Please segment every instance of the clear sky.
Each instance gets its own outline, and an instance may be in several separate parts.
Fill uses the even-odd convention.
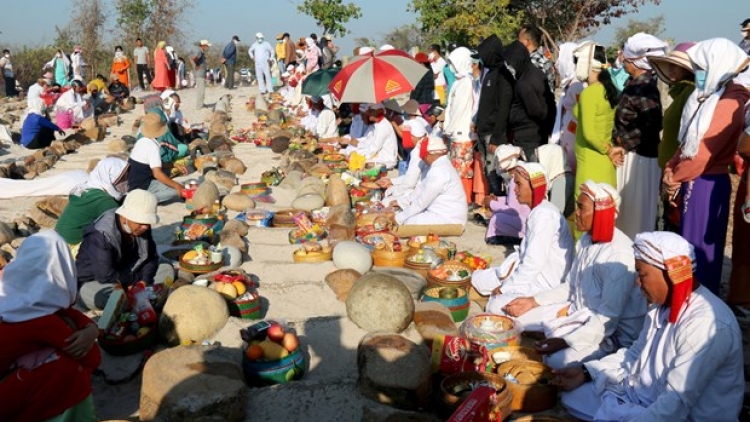
[[[195,0],[196,7],[189,12],[186,21],[190,27],[186,32],[196,40],[207,38],[218,46],[223,46],[237,33],[245,44],[251,42],[255,32],[263,32],[271,41],[278,32],[289,32],[294,39],[319,31],[312,19],[296,11],[297,0]],[[602,29],[591,38],[605,45],[610,44],[615,28],[626,25],[627,19],[646,19],[663,14],[666,19],[666,31],[663,35],[679,42],[689,40],[697,41],[708,38],[722,36],[736,41],[740,40],[739,23],[746,18],[750,18],[750,0],[663,0],[659,6],[649,5],[642,7],[638,14],[631,14]],[[62,26],[66,24],[70,15],[69,8],[72,3],[68,0],[0,0],[0,48],[10,44],[44,45],[53,41],[55,34],[54,25]],[[354,46],[354,37],[365,37],[378,40],[391,29],[415,21],[415,15],[406,11],[407,0],[352,0],[362,8],[363,18],[349,22],[350,35],[344,39],[335,41],[342,49],[343,54],[350,54]],[[110,31],[114,26],[114,19],[110,18],[108,24]]]

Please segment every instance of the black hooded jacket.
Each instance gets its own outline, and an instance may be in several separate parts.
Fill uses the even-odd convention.
[[[414,99],[420,104],[432,104],[434,96],[434,79],[433,74],[428,64],[425,68],[425,73],[421,80],[419,81],[410,95],[410,99]]]
[[[490,145],[500,145],[508,143],[507,129],[509,116],[513,97],[513,87],[514,81],[513,76],[506,67],[503,55],[503,45],[500,39],[493,34],[482,42],[477,49],[478,54],[486,70],[482,82],[481,91],[476,119],[476,131],[480,137],[490,135]]]
[[[509,121],[509,130],[515,141],[528,143],[532,142],[541,144],[546,142],[553,128],[556,112],[555,98],[549,88],[545,74],[533,65],[526,47],[518,41],[514,41],[506,49],[504,53],[507,65],[513,68],[515,76],[515,86]]]

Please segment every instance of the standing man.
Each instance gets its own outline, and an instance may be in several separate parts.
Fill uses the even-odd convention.
[[[550,89],[554,94],[556,86],[556,77],[553,63],[547,59],[541,46],[542,32],[536,25],[525,25],[519,32],[518,39],[527,49],[530,55],[532,64],[537,68],[541,70],[545,73]]]
[[[275,46],[276,59],[278,60],[278,65],[279,69],[285,69],[286,57],[287,57],[286,52],[286,46],[284,40],[284,33],[279,33],[276,38],[277,42]]]
[[[6,97],[14,97],[18,96],[18,92],[16,89],[16,84],[15,75],[13,70],[13,66],[11,60],[11,55],[9,49],[3,50],[3,55],[0,59],[0,71],[5,81],[5,93]]]
[[[86,64],[83,59],[81,46],[75,46],[73,54],[71,56],[71,66],[73,73],[73,78],[75,79],[84,80],[84,67]]]
[[[248,52],[249,56],[255,63],[256,76],[260,93],[264,94],[273,92],[273,86],[270,71],[274,58],[275,53],[274,50],[269,43],[265,41],[263,34],[259,32],[260,33],[256,33],[256,41],[250,48]]]
[[[743,39],[740,41],[739,46],[743,49],[746,54],[750,55],[750,18],[744,20],[741,24],[741,31],[743,35]]]
[[[222,62],[225,66],[226,77],[225,78],[225,87],[229,89],[234,89],[234,76],[236,60],[236,46],[240,41],[239,37],[235,34],[229,44],[227,44],[222,54]]]
[[[433,75],[435,91],[434,98],[439,101],[439,104],[443,106],[446,104],[447,91],[447,83],[443,71],[447,64],[445,60],[442,56],[440,46],[436,44],[430,45],[430,52],[428,56]]]
[[[294,43],[291,39],[289,33],[284,33],[283,36],[285,51],[285,63],[287,67],[290,65],[297,66],[297,61],[296,48]]]
[[[151,86],[152,79],[150,71],[150,66],[151,62],[148,48],[144,46],[141,38],[136,38],[136,47],[133,52],[136,62],[137,75],[140,88],[145,91],[147,86]],[[146,84],[144,84],[144,74],[146,79]]]
[[[206,80],[206,58],[205,53],[211,45],[207,40],[201,40],[199,49],[192,58],[194,66],[194,74],[196,82],[196,107],[200,109],[204,107],[205,88]]]
[[[335,46],[330,35],[323,35],[324,46],[322,50],[323,56],[323,69],[328,69],[332,67],[336,59],[336,54],[338,51],[338,47]]]

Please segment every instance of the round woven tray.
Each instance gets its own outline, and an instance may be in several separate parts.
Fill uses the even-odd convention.
[[[398,237],[390,233],[384,232],[378,233],[373,233],[362,236],[362,243],[374,249],[378,243],[384,242],[390,244],[400,241]]]
[[[272,223],[274,227],[283,227],[288,228],[297,226],[293,218],[296,214],[303,213],[309,218],[310,214],[305,211],[301,210],[288,208],[276,211],[273,218]]]
[[[511,392],[513,397],[511,407],[515,411],[534,413],[550,409],[556,405],[558,393],[557,388],[551,384],[554,377],[551,368],[539,362],[526,360],[505,362],[497,367],[497,374],[502,377],[508,374],[516,378],[518,383],[506,381],[507,388]]]
[[[408,257],[404,262],[404,268],[412,270],[418,273],[422,276],[426,278],[431,266],[431,263],[415,263],[408,260]]]
[[[407,245],[402,245],[402,251],[391,251],[383,249],[375,249],[372,253],[373,263],[375,266],[390,267],[404,267],[406,257],[409,255],[410,251]]]
[[[299,250],[296,250],[293,254],[293,258],[294,262],[299,263],[308,263],[321,262],[328,261],[332,259],[332,249],[330,249],[326,252],[308,252],[304,255],[299,254]]]
[[[453,260],[446,262],[436,269],[428,271],[427,277],[428,284],[429,286],[452,287],[460,287],[468,290],[471,285],[471,275],[472,271],[469,266],[459,261]],[[445,278],[439,277],[434,274],[442,269],[441,268],[455,273],[461,271],[466,271],[470,274],[460,280],[450,281]]]
[[[464,372],[451,375],[443,379],[440,385],[441,392],[440,399],[446,409],[451,412],[458,408],[471,391],[470,385],[476,385],[479,383],[490,384],[497,392],[497,405],[491,410],[496,411],[500,411],[503,416],[496,419],[492,418],[487,420],[498,420],[505,419],[511,412],[511,404],[512,398],[506,382],[502,377],[496,374],[489,373],[469,372]]]
[[[214,264],[204,265],[199,265],[191,264],[181,258],[180,259],[180,268],[188,272],[195,274],[204,274],[216,271],[224,266],[224,262],[219,262]]]

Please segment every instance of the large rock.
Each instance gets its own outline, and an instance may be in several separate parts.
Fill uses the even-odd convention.
[[[360,272],[350,269],[344,269],[342,270],[337,270],[330,273],[326,276],[325,281],[331,290],[336,294],[337,300],[344,302],[346,301],[350,290],[354,284],[361,276]]]
[[[459,331],[452,317],[450,310],[443,304],[436,302],[417,302],[415,306],[414,319],[414,323],[419,333],[425,341],[430,342],[434,340],[436,336],[441,335],[459,336]]]
[[[347,314],[350,319],[362,329],[372,332],[376,331],[399,332],[403,331],[412,321],[415,309],[413,300],[408,290],[403,284],[393,277],[378,273],[371,273],[360,278],[350,290],[346,302]]]
[[[12,242],[15,237],[14,231],[10,225],[4,222],[0,221],[0,245]]]
[[[289,171],[281,182],[278,187],[286,189],[297,189],[302,179],[303,173],[298,171]]]
[[[218,201],[220,196],[218,188],[214,182],[207,180],[205,180],[196,190],[191,200],[191,204],[195,210],[212,209],[216,201]]]
[[[61,215],[68,203],[68,198],[61,197],[57,196],[51,196],[38,200],[35,204],[36,208],[41,210],[51,216],[57,219]]]
[[[309,212],[324,207],[324,201],[323,197],[317,194],[312,193],[299,196],[292,202],[291,206],[292,208],[307,211]]]
[[[241,237],[246,236],[249,232],[249,226],[245,222],[235,219],[231,219],[224,224],[222,231],[235,232]]]
[[[243,380],[242,370],[237,363],[239,359],[236,350],[214,347],[191,346],[171,348],[157,353],[149,359],[144,367],[139,410],[140,421],[198,421],[205,422],[234,421],[239,422],[244,420],[245,414],[247,388]],[[177,289],[176,293],[192,286]]]
[[[419,300],[423,290],[427,285],[427,280],[420,274],[415,271],[404,268],[392,267],[377,267],[373,270],[394,277],[404,284],[406,288],[410,291],[412,297],[415,301]]]
[[[225,299],[213,290],[197,286],[185,286],[173,292],[168,298],[159,321],[159,329],[162,336],[167,343],[172,346],[185,343],[198,342],[211,337],[225,325],[229,316],[228,308]]]
[[[240,175],[244,174],[246,171],[246,167],[242,161],[236,158],[231,158],[222,163],[222,167],[227,170],[235,174]]]
[[[338,243],[335,247],[332,256],[333,262],[337,269],[353,269],[361,274],[365,274],[372,268],[372,257],[369,249],[359,243],[352,241],[344,241]]]
[[[351,201],[346,184],[339,176],[330,176],[326,192],[326,205],[330,206],[343,205],[350,207],[351,205]]]
[[[249,209],[254,209],[256,205],[253,199],[246,195],[239,193],[233,193],[226,196],[222,201],[222,205],[228,209],[231,210],[240,212]]]
[[[302,179],[299,185],[297,192],[297,196],[300,196],[308,194],[316,194],[321,196],[325,196],[326,192],[326,186],[324,182],[319,178],[315,177],[307,177]]]
[[[424,346],[420,346],[397,334],[371,334],[362,339],[358,347],[357,358],[359,377],[358,384],[363,395],[380,403],[403,409],[420,409],[428,404],[430,389],[431,372],[430,351]]]

